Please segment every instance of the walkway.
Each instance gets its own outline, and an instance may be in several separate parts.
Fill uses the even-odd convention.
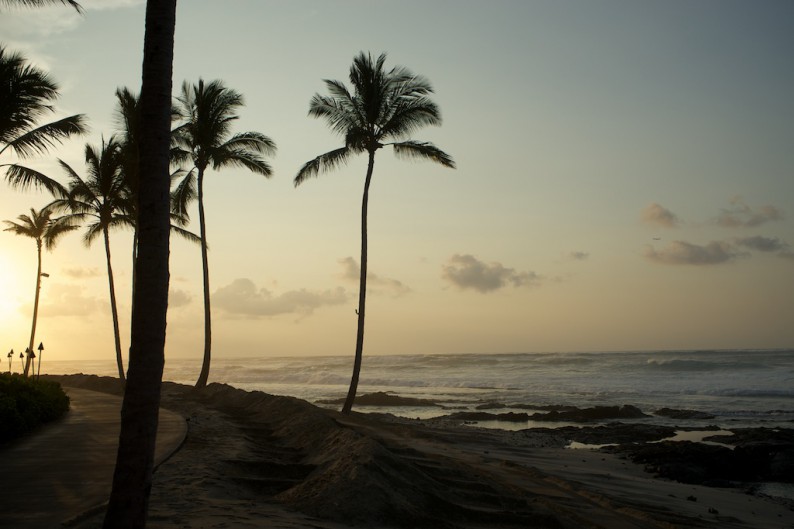
[[[21,529],[57,528],[63,523],[106,502],[112,482],[118,441],[121,401],[121,397],[82,389],[64,388],[71,399],[71,408],[64,419],[43,428],[31,437],[0,449],[0,527]],[[161,409],[155,460],[157,465],[179,448],[187,432],[187,426],[183,418],[175,413]]]

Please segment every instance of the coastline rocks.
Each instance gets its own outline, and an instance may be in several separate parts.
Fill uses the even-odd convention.
[[[715,486],[735,486],[741,482],[769,481],[789,483],[794,483],[794,443],[767,438],[748,442],[739,442],[733,450],[727,447],[687,441],[651,443],[642,445],[623,444],[617,447],[604,448],[609,452],[626,454],[632,461],[646,465],[646,470],[663,477],[687,483]],[[751,429],[746,434],[754,437],[763,434],[763,429]],[[719,438],[721,442],[727,441],[734,442],[731,436],[713,436],[709,439]],[[794,436],[794,431],[783,431],[782,436]]]
[[[746,481],[752,478],[752,469],[737,461],[732,450],[725,447],[685,441],[674,442],[670,441],[640,445],[622,445],[613,451],[627,454],[630,459],[636,463],[644,464],[647,471],[662,477],[686,483],[719,486],[729,486],[731,481]]]
[[[630,405],[621,406],[598,406],[591,408],[566,408],[561,411],[553,410],[546,413],[536,413],[532,414],[511,412],[496,414],[481,411],[473,412],[458,412],[447,416],[448,419],[467,421],[497,421],[520,422],[526,421],[573,422],[588,422],[613,419],[629,419],[650,417],[638,408]]]
[[[618,422],[596,427],[578,427],[568,426],[556,429],[564,434],[569,440],[590,445],[625,444],[653,442],[668,438],[675,434],[675,429],[671,427],[645,424],[627,424]]]
[[[668,408],[662,408],[654,412],[654,415],[675,419],[684,420],[706,420],[715,419],[714,415],[704,412],[692,410],[684,410]]]
[[[354,403],[357,406],[380,406],[384,407],[391,406],[435,407],[440,406],[435,402],[430,400],[407,397],[403,397],[385,392],[377,392],[356,396]],[[345,398],[322,400],[317,401],[318,404],[331,405],[340,405],[344,403]]]
[[[591,408],[579,409],[564,411],[551,411],[545,414],[533,414],[531,420],[550,421],[561,421],[584,422],[609,419],[629,419],[650,417],[638,408],[631,405],[625,405],[621,407],[615,406],[598,406]]]

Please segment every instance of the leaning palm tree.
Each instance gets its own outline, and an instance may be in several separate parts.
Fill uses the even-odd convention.
[[[75,134],[83,134],[86,130],[84,115],[76,115],[41,125],[37,124],[43,116],[53,112],[52,102],[58,97],[58,86],[45,72],[31,65],[20,53],[9,53],[0,45],[0,157],[6,152],[22,159],[38,154],[46,153],[48,149]],[[33,169],[14,163],[0,164],[5,170],[6,180],[14,187],[25,189],[31,186],[42,187],[57,195],[60,190],[59,185],[56,181]]]
[[[368,197],[376,151],[391,144],[397,157],[427,159],[451,168],[455,167],[453,158],[430,143],[406,139],[412,132],[426,125],[439,125],[441,121],[439,109],[428,97],[434,90],[425,78],[415,75],[404,67],[395,67],[388,71],[384,69],[386,54],[381,54],[375,62],[370,55],[361,52],[354,60],[350,70],[349,78],[353,88],[352,94],[341,81],[324,80],[330,96],[315,94],[310,103],[309,116],[325,119],[331,129],[344,137],[344,146],[320,155],[302,166],[294,179],[295,187],[320,173],[344,165],[353,154],[367,153],[368,158],[361,212],[361,263],[356,346],[353,373],[349,391],[341,412],[349,413],[355,399],[362,359],[365,315],[367,268],[367,219]]]
[[[195,387],[204,387],[208,380],[211,358],[211,319],[209,277],[203,187],[206,170],[210,167],[216,170],[231,166],[238,166],[267,177],[271,176],[272,169],[262,156],[275,153],[275,143],[268,137],[258,132],[245,132],[230,136],[231,123],[238,118],[236,111],[244,104],[242,95],[217,80],[205,84],[201,79],[195,84],[183,83],[181,94],[178,98],[178,107],[183,123],[174,130],[175,147],[172,151],[178,163],[190,163],[194,167],[188,172],[186,184],[179,186],[186,189],[191,188],[194,177],[197,190],[203,273],[205,344],[202,368]]]
[[[29,237],[35,240],[37,245],[37,262],[38,262],[31,332],[28,350],[33,352],[36,331],[41,279],[47,275],[42,272],[42,245],[48,250],[52,250],[62,235],[78,227],[70,223],[69,219],[63,217],[57,218],[52,217],[54,211],[49,205],[39,211],[31,208],[31,215],[19,215],[18,222],[4,221],[8,227],[3,231],[10,231],[17,235]],[[24,376],[27,376],[32,356],[28,355],[24,368]]]
[[[51,207],[67,213],[66,218],[76,221],[88,221],[83,241],[88,247],[100,234],[104,240],[117,365],[120,379],[124,382],[125,378],[121,348],[117,306],[111,256],[109,232],[112,227],[132,227],[133,221],[130,214],[129,197],[126,191],[122,175],[121,152],[119,144],[113,136],[107,142],[103,142],[99,149],[87,144],[85,148],[85,162],[88,176],[84,180],[73,168],[61,160],[58,161],[69,177],[69,190],[68,197],[54,200]]]

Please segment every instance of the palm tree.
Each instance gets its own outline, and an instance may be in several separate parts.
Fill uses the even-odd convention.
[[[128,377],[122,405],[119,443],[111,493],[103,525],[103,529],[129,529],[145,527],[151,487],[163,368],[169,279],[169,238],[170,232],[169,175],[170,119],[176,0],[148,0],[146,6],[141,95],[140,186],[137,208],[141,213],[137,228],[139,235],[138,251],[135,265],[137,280],[135,286],[132,319],[132,330]]]
[[[0,5],[5,5],[11,7],[31,7],[33,8],[42,7],[55,4],[71,5],[76,11],[80,13],[82,12],[82,8],[80,4],[74,0],[0,0]]]
[[[355,399],[362,359],[365,315],[367,268],[367,217],[368,197],[376,151],[391,144],[397,157],[427,159],[451,168],[455,168],[454,159],[430,143],[405,139],[414,131],[426,125],[439,125],[441,121],[439,109],[428,97],[433,91],[429,81],[399,66],[386,71],[384,67],[386,55],[382,53],[375,62],[370,55],[362,52],[353,61],[349,76],[353,89],[352,94],[341,81],[324,80],[330,96],[315,94],[310,103],[309,116],[325,119],[331,129],[344,137],[344,146],[320,155],[302,166],[293,181],[296,187],[309,178],[342,165],[354,154],[366,153],[368,157],[361,212],[361,262],[356,349],[352,379],[342,412],[349,413]]]
[[[3,231],[10,231],[17,235],[29,237],[35,240],[37,245],[37,260],[38,264],[36,278],[36,284],[31,332],[28,350],[33,351],[35,338],[41,281],[43,276],[42,267],[42,245],[48,250],[52,250],[62,235],[77,228],[64,217],[52,219],[54,210],[48,206],[38,211],[32,208],[30,216],[22,214],[17,218],[19,223],[11,221],[4,221],[8,227]],[[31,359],[29,354],[24,369],[24,376],[28,375]]]
[[[84,237],[84,243],[88,246],[101,234],[104,240],[114,334],[117,365],[120,379],[125,380],[123,361],[121,349],[115,286],[111,258],[109,231],[115,227],[133,227],[133,220],[130,214],[130,202],[122,175],[121,147],[115,138],[111,137],[107,142],[103,142],[99,150],[87,144],[85,150],[85,162],[88,175],[86,179],[81,178],[74,169],[60,159],[59,163],[70,178],[68,198],[56,199],[52,204],[54,208],[69,212],[67,218],[77,221],[89,221]]]
[[[141,182],[139,152],[139,147],[141,140],[141,130],[140,99],[125,86],[116,90],[117,105],[116,114],[120,135],[119,141],[122,167],[122,176],[127,194],[129,198],[129,212],[133,222],[133,234],[132,257],[133,267],[132,288],[134,293],[136,277],[134,266],[137,254],[138,240],[138,210],[137,205]],[[200,243],[200,238],[186,229],[190,219],[187,211],[188,205],[195,197],[190,188],[182,189],[181,185],[171,195],[172,208],[171,219],[171,228],[172,232],[191,242]],[[183,171],[178,170],[171,173],[171,184],[176,183],[179,177],[183,175]],[[172,108],[172,121],[178,120],[178,113]],[[186,177],[182,183],[188,182]]]
[[[183,82],[181,94],[178,98],[178,109],[184,122],[173,131],[176,147],[173,151],[176,160],[183,163],[192,163],[193,167],[187,175],[187,183],[180,187],[191,188],[194,177],[197,190],[203,275],[205,326],[205,344],[202,368],[195,387],[203,387],[207,384],[211,358],[211,322],[210,295],[203,185],[206,171],[210,166],[216,170],[231,166],[239,166],[267,177],[271,176],[271,167],[261,156],[275,153],[276,146],[272,140],[259,132],[245,132],[230,136],[231,123],[239,118],[235,111],[244,104],[242,95],[217,80],[205,84],[201,78],[196,85]]]
[[[17,53],[9,53],[0,45],[0,156],[7,151],[23,159],[38,154],[46,153],[48,149],[75,134],[83,134],[86,130],[84,115],[75,115],[42,125],[38,125],[39,120],[46,114],[53,112],[52,102],[58,97],[58,87],[45,72],[30,65],[22,55]],[[30,168],[15,163],[0,165],[6,168],[6,180],[14,187],[24,189],[31,186],[42,187],[57,195],[60,190],[58,182]]]

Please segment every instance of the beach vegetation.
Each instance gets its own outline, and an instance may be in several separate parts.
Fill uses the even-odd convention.
[[[42,277],[49,277],[42,269],[42,247],[52,251],[59,240],[64,234],[76,229],[69,219],[64,217],[53,217],[55,210],[51,205],[45,207],[40,210],[30,209],[30,215],[21,215],[17,217],[17,222],[5,220],[6,227],[4,231],[8,231],[21,236],[28,237],[35,240],[37,249],[37,268],[34,297],[34,304],[31,327],[31,331],[23,375],[27,376],[32,362],[38,314],[39,302]]]
[[[0,44],[0,158],[12,155],[17,161],[46,153],[52,147],[73,135],[86,133],[86,117],[81,114],[66,117],[45,124],[40,123],[43,117],[54,112],[53,102],[58,98],[58,85],[42,70],[31,65],[23,55],[10,52]],[[0,163],[0,167],[5,169],[5,179],[13,187],[24,190],[30,187],[44,188],[56,195],[63,190],[58,182],[36,170],[18,163]]]
[[[69,398],[58,383],[46,380],[37,380],[30,377],[25,377],[18,374],[2,373],[0,377],[0,437],[0,443],[5,443],[21,437],[34,430],[42,424],[56,420],[64,415],[69,409]]]
[[[361,209],[361,257],[356,346],[352,378],[342,411],[349,414],[355,399],[362,361],[365,319],[368,258],[367,251],[367,223],[368,199],[376,152],[386,146],[391,146],[399,158],[429,160],[450,168],[456,167],[452,157],[431,143],[407,139],[413,132],[422,127],[441,124],[441,115],[438,107],[429,97],[433,90],[428,80],[401,66],[385,70],[386,53],[375,59],[368,53],[361,52],[354,58],[349,75],[352,91],[342,81],[324,80],[329,95],[315,94],[310,102],[309,116],[324,119],[331,130],[344,138],[343,146],[320,155],[304,164],[294,178],[295,187],[323,172],[335,169],[345,164],[353,154],[366,154],[368,158]]]
[[[269,178],[273,171],[263,156],[275,154],[276,145],[270,138],[259,132],[245,132],[231,135],[231,126],[238,117],[237,110],[244,105],[243,95],[225,86],[222,81],[216,80],[206,83],[201,78],[196,84],[184,82],[177,100],[177,108],[182,122],[174,131],[173,140],[176,146],[172,151],[175,163],[192,165],[179,188],[183,193],[195,189],[198,205],[200,238],[203,278],[204,319],[204,353],[202,367],[195,387],[203,387],[207,384],[211,360],[211,318],[208,251],[204,197],[204,179],[208,169],[218,170],[229,167],[241,167]]]

